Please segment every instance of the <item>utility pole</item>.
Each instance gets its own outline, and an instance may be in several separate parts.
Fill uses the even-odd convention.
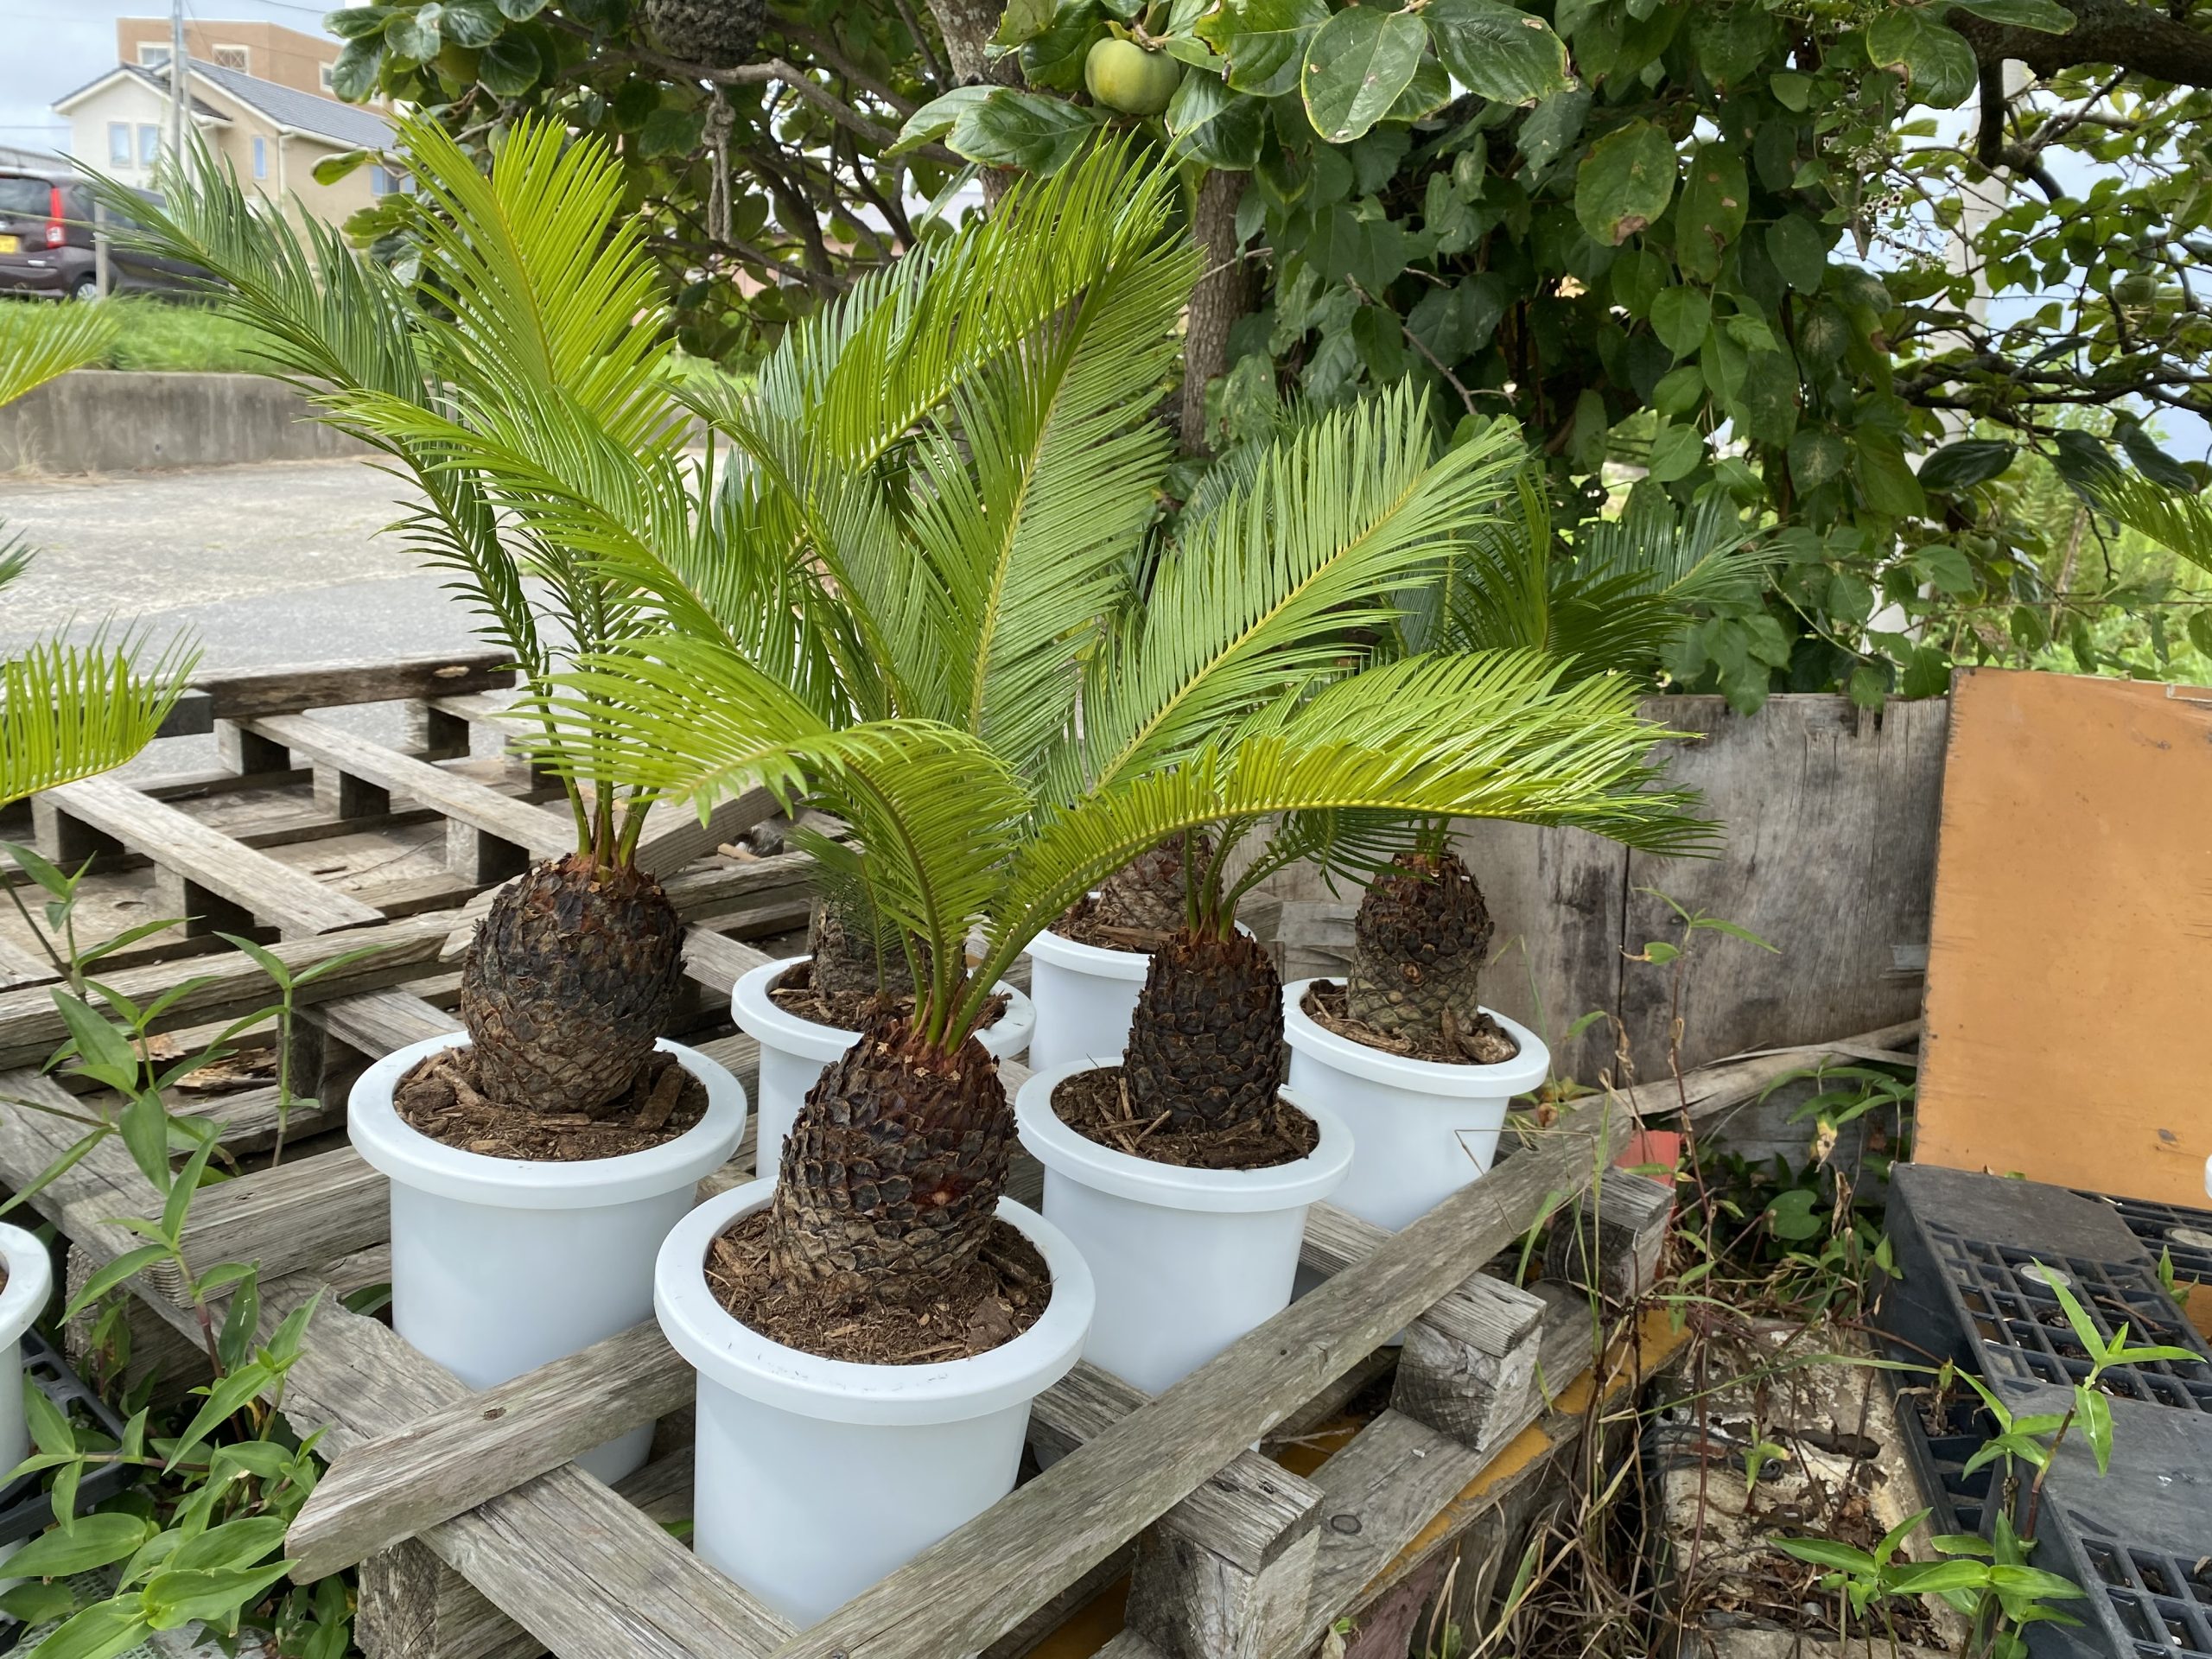
[[[189,91],[183,6],[183,0],[172,0],[170,81],[172,108],[170,155],[177,169],[186,166]]]

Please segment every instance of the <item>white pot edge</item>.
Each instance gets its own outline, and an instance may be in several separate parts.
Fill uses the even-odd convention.
[[[392,1097],[399,1080],[417,1061],[440,1050],[468,1043],[466,1033],[452,1033],[413,1044],[385,1056],[363,1072],[349,1094],[347,1132],[354,1147],[372,1167],[414,1189],[461,1202],[510,1209],[589,1209],[656,1197],[695,1183],[728,1160],[742,1136],[748,1110],[744,1088],[724,1067],[696,1051],[663,1038],[655,1044],[706,1085],[709,1106],[700,1122],[671,1141],[620,1157],[562,1162],[497,1158],[444,1145],[407,1125],[397,1114]]]
[[[731,1224],[768,1204],[776,1181],[760,1179],[717,1196],[690,1211],[664,1240],[655,1267],[655,1313],[671,1345],[709,1381],[758,1402],[813,1419],[855,1424],[912,1426],[965,1421],[1031,1400],[1071,1370],[1080,1356],[1096,1301],[1091,1274],[1072,1242],[1036,1212],[1007,1198],[1000,1200],[997,1217],[1025,1235],[1044,1257],[1052,1276],[1052,1294],[1044,1313],[1027,1331],[989,1352],[938,1364],[883,1365],[829,1359],[782,1345],[746,1326],[723,1309],[707,1286],[702,1265],[713,1241]]]
[[[1025,949],[1027,955],[1065,970],[1106,980],[1141,982],[1149,971],[1150,952],[1127,951],[1091,945],[1057,934],[1048,927],[1033,937]]]
[[[4,1261],[7,1280],[4,1291],[0,1291],[0,1348],[16,1341],[29,1329],[49,1300],[53,1290],[52,1263],[47,1247],[29,1231],[9,1224],[0,1224],[0,1261]]]
[[[1534,1032],[1492,1009],[1484,1009],[1520,1044],[1520,1052],[1510,1060],[1492,1064],[1458,1064],[1424,1060],[1395,1055],[1353,1041],[1322,1027],[1304,1014],[1300,1004],[1309,987],[1324,981],[1310,978],[1284,986],[1285,1037],[1291,1046],[1349,1075],[1420,1093],[1441,1096],[1512,1097],[1539,1089],[1550,1074],[1551,1057],[1548,1046]]]
[[[1018,1131],[1024,1147],[1048,1168],[1101,1192],[1166,1208],[1222,1214],[1271,1211],[1301,1207],[1323,1199],[1339,1185],[1351,1168],[1355,1146],[1352,1132],[1338,1116],[1300,1092],[1284,1089],[1281,1096],[1313,1120],[1320,1132],[1313,1152],[1291,1163],[1256,1170],[1207,1170],[1161,1164],[1098,1144],[1063,1122],[1051,1106],[1051,1095],[1060,1082],[1081,1071],[1097,1068],[1090,1060],[1077,1060],[1033,1075],[1018,1091],[1015,1106]]]
[[[732,992],[732,1017],[745,1034],[803,1058],[828,1064],[840,1058],[858,1038],[858,1032],[833,1027],[794,1015],[775,1002],[769,992],[773,981],[790,968],[811,959],[803,955],[761,964],[739,978]],[[987,1052],[997,1058],[1007,1058],[1026,1049],[1035,1027],[1035,1008],[1028,995],[1002,980],[993,989],[1008,995],[1008,1005],[998,1020],[975,1033]]]

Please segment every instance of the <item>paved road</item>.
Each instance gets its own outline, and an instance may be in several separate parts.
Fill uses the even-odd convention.
[[[200,643],[207,665],[226,669],[431,653],[477,645],[464,607],[443,590],[444,574],[425,569],[401,537],[377,533],[404,514],[404,486],[365,463],[350,459],[76,478],[0,478],[0,537],[18,533],[38,552],[28,575],[0,594],[0,652],[65,626],[81,635],[105,616],[135,624],[157,642],[187,631]],[[162,771],[208,764],[200,742],[169,741],[139,766]],[[372,718],[366,728],[387,738],[386,723]]]
[[[210,663],[226,667],[442,651],[468,639],[467,618],[398,536],[377,533],[404,513],[403,485],[372,467],[352,459],[78,478],[0,479],[0,520],[39,551],[29,573],[0,598],[0,647],[105,614],[137,621],[160,638],[187,628],[200,639]]]

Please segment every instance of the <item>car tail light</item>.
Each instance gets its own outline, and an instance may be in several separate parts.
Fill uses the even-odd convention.
[[[63,205],[63,192],[59,187],[53,187],[50,191],[49,216],[45,230],[45,244],[49,248],[60,248],[66,243],[67,232],[62,220]]]

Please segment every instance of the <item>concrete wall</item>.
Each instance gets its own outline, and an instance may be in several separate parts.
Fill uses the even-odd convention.
[[[311,419],[307,404],[290,388],[261,376],[230,373],[166,373],[84,371],[72,373],[0,410],[0,470],[92,473],[336,457],[365,453],[362,446]]]

